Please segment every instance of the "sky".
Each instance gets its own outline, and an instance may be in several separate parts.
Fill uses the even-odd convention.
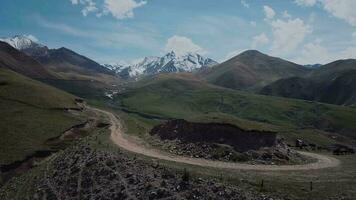
[[[40,43],[52,48],[66,47],[101,63],[129,63],[146,56],[160,56],[172,50],[179,54],[190,52],[198,53],[221,62],[249,49],[256,49],[269,55],[279,57],[301,64],[324,64],[339,59],[356,58],[356,0],[205,0],[0,0],[0,37],[10,37],[16,35],[28,35]]]

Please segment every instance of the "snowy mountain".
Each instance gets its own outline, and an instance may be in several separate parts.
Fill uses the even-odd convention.
[[[107,65],[103,65],[106,67],[116,72],[120,76],[125,78],[129,78],[148,75],[152,75],[160,73],[190,72],[200,69],[213,66],[219,63],[209,58],[202,57],[202,56],[196,53],[190,53],[181,56],[177,56],[174,52],[170,52],[162,57],[146,57],[142,60],[137,63],[132,65],[115,64]]]
[[[32,36],[20,35],[16,35],[16,36],[9,38],[0,38],[0,42],[1,41],[5,42],[9,44],[13,47],[19,50],[23,50],[31,48],[40,48],[45,47],[45,46],[35,42],[36,39]]]
[[[49,51],[48,47],[37,42],[37,39],[30,35],[29,36],[23,35],[16,35],[16,36],[9,38],[0,38],[0,41],[6,42],[7,43],[13,47],[19,50],[36,59],[37,57],[44,56],[48,55]]]

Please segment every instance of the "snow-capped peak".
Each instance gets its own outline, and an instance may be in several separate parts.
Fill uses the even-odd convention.
[[[114,71],[119,75],[125,77],[136,77],[144,75],[151,75],[161,73],[187,72],[191,72],[201,68],[210,67],[219,63],[209,58],[206,58],[196,53],[188,53],[184,55],[178,56],[174,51],[168,53],[161,57],[146,57],[135,63],[131,65],[126,66],[120,65],[112,66],[114,65],[104,65],[110,69],[115,68]]]
[[[16,36],[9,38],[0,38],[0,41],[6,42],[7,43],[13,47],[19,50],[23,50],[31,48],[41,47],[45,47],[37,42],[37,40],[34,36],[30,35],[16,35]]]

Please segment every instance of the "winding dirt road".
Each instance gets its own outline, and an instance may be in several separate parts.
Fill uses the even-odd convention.
[[[134,153],[141,154],[146,156],[164,160],[194,165],[206,167],[210,167],[228,169],[248,170],[265,171],[277,171],[300,170],[309,170],[327,168],[335,167],[339,165],[340,161],[335,158],[323,155],[313,153],[305,152],[298,152],[301,154],[317,159],[317,162],[307,164],[299,165],[253,165],[249,164],[235,163],[216,161],[209,160],[196,158],[192,158],[180,156],[173,156],[155,149],[150,149],[136,143],[126,138],[123,134],[123,130],[122,125],[117,117],[113,114],[107,111],[102,110],[94,108],[91,109],[102,113],[108,116],[111,122],[111,139],[115,144],[124,149]]]

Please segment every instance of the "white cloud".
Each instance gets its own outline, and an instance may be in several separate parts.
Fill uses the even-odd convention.
[[[257,25],[256,21],[250,21],[250,25],[254,27],[258,26]]]
[[[149,49],[149,50],[161,48],[161,44],[158,43],[156,32],[149,30],[144,27],[138,31],[133,29],[128,28],[116,27],[104,28],[97,25],[95,29],[89,28],[82,29],[77,27],[66,24],[50,21],[45,19],[40,16],[35,16],[34,20],[39,26],[59,32],[59,33],[77,37],[81,39],[88,39],[89,43],[97,47],[126,48],[132,48]]]
[[[321,41],[317,40],[315,41],[304,45],[301,54],[298,58],[294,59],[295,62],[302,64],[315,64],[317,63],[324,64],[332,62],[336,60],[342,59],[346,59],[355,58],[356,52],[356,46],[351,46],[344,49],[344,50],[333,52],[321,45]]]
[[[301,6],[305,6],[307,7],[314,6],[317,2],[317,0],[295,0],[295,3]]]
[[[83,8],[81,12],[82,12],[83,16],[87,16],[90,12],[94,12],[98,10],[98,9],[95,4],[95,3],[91,1],[87,1],[87,5]]]
[[[266,18],[266,20],[271,19],[273,19],[275,15],[275,11],[270,7],[265,5],[263,8]]]
[[[269,39],[266,35],[265,33],[261,33],[261,34],[254,37],[253,36],[253,41],[251,47],[253,48],[251,49],[255,49],[260,45],[264,45],[269,43]]]
[[[25,35],[25,36],[34,42],[39,42],[38,38],[30,34],[29,35]]]
[[[353,42],[355,42],[356,44],[356,32],[354,32],[353,34],[352,32],[352,36]]]
[[[168,39],[166,44],[165,49],[166,52],[173,51],[178,55],[183,55],[187,53],[196,53],[205,54],[206,52],[205,50],[196,44],[189,38],[182,36],[181,36],[176,35]]]
[[[249,4],[245,1],[247,0],[241,0],[241,3],[244,7],[249,8],[250,7]]]
[[[77,5],[79,2],[79,0],[70,0],[72,4]]]
[[[70,0],[73,5],[81,5],[83,6],[83,10],[82,8],[81,13],[84,15],[82,16],[86,16],[91,12],[95,12],[99,9],[96,7],[96,3],[92,0]]]
[[[288,19],[289,18],[293,17],[288,13],[289,12],[285,10],[282,14],[283,17]]]
[[[105,0],[104,10],[103,14],[111,13],[115,18],[120,19],[130,18],[134,17],[134,13],[133,10],[146,4],[147,2],[145,1],[137,2],[134,0]]]
[[[42,27],[54,30],[59,31],[66,34],[81,37],[90,37],[91,35],[88,31],[84,31],[68,25],[67,24],[57,23],[51,22],[46,20],[39,16],[37,17],[35,17],[36,22]]]
[[[239,49],[241,50],[235,50],[230,52],[226,55],[224,60],[220,61],[221,62],[227,61],[228,60],[238,55],[247,50],[248,49],[243,50]]]
[[[324,9],[336,17],[344,20],[353,26],[356,26],[356,10],[355,12],[356,5],[356,1],[354,0],[321,0],[322,4],[324,5]]]
[[[294,50],[303,42],[306,35],[311,32],[311,30],[309,26],[305,24],[303,20],[302,20],[298,18],[294,19],[289,19],[285,21],[283,20],[278,19],[271,22],[273,36],[274,38],[272,43],[272,47],[271,49],[273,54],[278,55],[282,55],[287,54],[293,51]]]
[[[100,2],[99,9],[98,7],[95,1],[96,0],[70,0],[70,2],[74,5],[79,5],[83,6],[81,13],[84,15],[82,16],[86,16],[90,13],[96,13],[94,14],[98,17],[102,17],[104,15],[108,15],[110,14],[117,19],[121,20],[127,18],[133,18],[134,16],[134,9],[135,9],[144,5],[148,2],[142,1],[138,2],[135,0],[109,0],[99,1],[102,2],[102,6]]]
[[[355,10],[356,6],[356,1],[354,0],[295,0],[296,3],[301,6],[313,6],[317,4],[319,2],[324,9],[325,10],[335,17],[345,20],[348,23],[353,26],[356,26],[356,14]]]
[[[347,48],[346,49],[341,51],[339,55],[339,59],[347,59],[354,58],[355,60],[356,56],[355,58],[356,52],[356,46],[352,46]]]
[[[316,42],[309,43],[305,45],[304,45],[303,49],[301,53],[301,57],[300,57],[295,61],[301,64],[314,64],[318,63],[323,64],[331,62],[333,59],[330,53],[325,47],[321,46],[320,42],[318,41],[314,41]]]

